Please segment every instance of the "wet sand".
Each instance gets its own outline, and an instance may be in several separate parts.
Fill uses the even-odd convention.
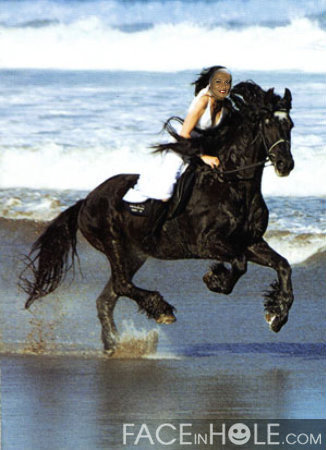
[[[159,330],[158,352],[150,359],[108,359],[103,356],[95,304],[96,297],[104,286],[108,273],[105,258],[80,240],[79,248],[83,277],[77,272],[73,283],[67,280],[61,289],[34,306],[32,312],[26,312],[23,307],[25,297],[16,287],[19,265],[18,254],[25,253],[41,227],[37,224],[3,221],[1,229],[1,328],[2,450],[84,450],[136,448],[132,445],[122,446],[122,424],[155,419],[165,420],[272,418],[321,418],[325,416],[325,279],[324,275],[325,255],[320,255],[293,269],[295,300],[288,323],[279,334],[271,334],[263,318],[263,292],[274,279],[273,271],[251,266],[231,296],[217,296],[207,290],[201,280],[208,264],[204,261],[149,261],[137,275],[137,285],[159,289],[167,300],[177,307],[177,323],[160,328],[137,312],[136,306],[130,300],[122,299],[117,306],[116,319],[120,329],[124,328],[131,337],[137,336],[137,330]]]
[[[122,447],[122,428],[124,423],[150,423],[155,418],[163,423],[176,418],[189,421],[196,419],[235,419],[316,418],[323,417],[324,411],[325,362],[320,359],[310,360],[307,364],[306,358],[265,354],[236,354],[223,352],[213,357],[151,360],[111,360],[58,357],[3,356],[1,361],[2,371],[2,407],[3,425],[2,448],[6,450],[42,450],[109,449],[136,448],[132,445]]]

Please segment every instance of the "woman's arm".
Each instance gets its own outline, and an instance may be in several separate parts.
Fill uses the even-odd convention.
[[[194,129],[197,124],[204,113],[207,106],[209,100],[209,96],[207,95],[203,95],[198,101],[194,107],[189,111],[185,119],[181,130],[180,135],[185,138],[189,138],[191,137],[191,133]]]
[[[194,108],[188,113],[186,117],[181,130],[180,135],[185,138],[191,138],[191,133],[204,113],[206,108],[209,101],[209,95],[203,95],[198,101]],[[221,163],[217,157],[206,155],[200,155],[200,157],[204,163],[208,165],[212,168],[219,167],[217,166]]]

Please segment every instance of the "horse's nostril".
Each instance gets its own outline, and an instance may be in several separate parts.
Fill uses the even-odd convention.
[[[281,173],[288,173],[292,171],[294,167],[294,162],[293,160],[291,161],[277,160],[275,164],[275,166],[278,172]]]
[[[282,160],[278,160],[280,161],[277,161],[276,166],[278,170],[283,170],[285,166],[284,162]]]

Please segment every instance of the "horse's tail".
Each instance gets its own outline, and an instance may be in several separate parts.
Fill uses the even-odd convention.
[[[74,205],[65,210],[55,219],[50,224],[33,245],[30,254],[26,257],[27,261],[24,269],[20,276],[20,286],[29,296],[25,304],[25,308],[29,308],[35,300],[52,292],[57,288],[70,268],[74,267],[74,259],[77,255],[76,247],[77,241],[76,237],[78,226],[77,221],[79,212],[84,200],[80,200]],[[32,281],[27,278],[28,272],[32,272]]]

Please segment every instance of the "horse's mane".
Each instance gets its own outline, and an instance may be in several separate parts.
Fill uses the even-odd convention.
[[[259,85],[254,82],[250,80],[250,81],[241,82],[234,86],[231,92],[230,97],[236,104],[240,96],[241,101],[247,105],[262,106],[264,102],[264,98],[266,93]]]
[[[216,151],[217,141],[220,148],[223,144],[229,141],[235,129],[239,129],[243,120],[241,112],[234,109],[230,102],[225,118],[223,118],[223,126],[213,129],[209,129],[205,130],[195,129],[197,131],[196,136],[189,138],[184,138],[178,134],[173,125],[174,120],[175,121],[183,124],[183,119],[176,117],[169,118],[164,125],[164,129],[174,138],[174,142],[169,142],[153,146],[155,154],[167,150],[172,150],[184,157],[190,157],[201,154],[216,155]]]
[[[273,88],[269,89],[267,92],[260,87],[259,85],[252,81],[247,81],[245,82],[241,82],[234,86],[231,92],[231,97],[234,101],[236,96],[241,96],[246,105],[250,106],[255,109],[263,107],[272,111],[278,107],[282,107],[282,97],[275,93]]]

